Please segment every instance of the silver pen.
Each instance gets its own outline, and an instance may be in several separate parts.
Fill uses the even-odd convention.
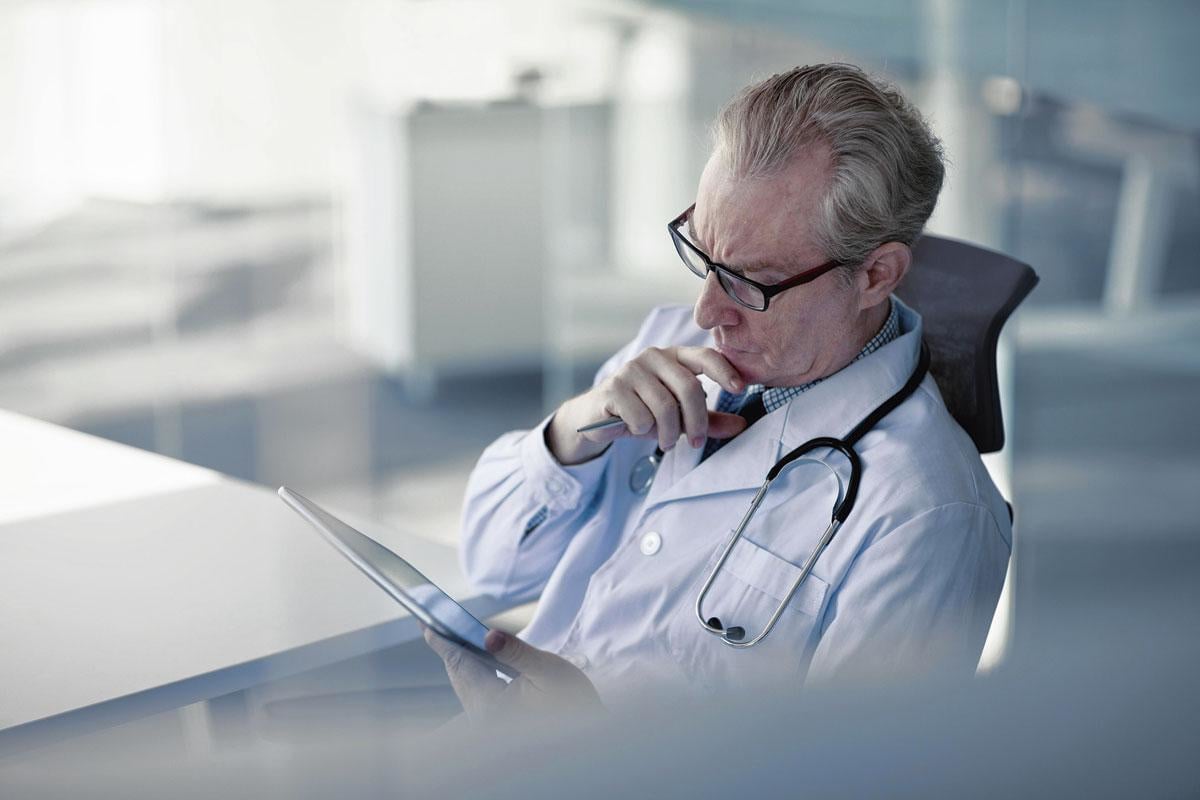
[[[590,423],[577,429],[576,433],[582,433],[624,425],[624,420],[619,417],[614,416],[596,422]]]

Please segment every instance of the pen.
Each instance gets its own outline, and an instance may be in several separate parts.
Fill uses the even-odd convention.
[[[577,429],[576,433],[583,433],[613,427],[620,425],[624,425],[624,421],[619,417],[613,416],[599,421],[588,424]]]

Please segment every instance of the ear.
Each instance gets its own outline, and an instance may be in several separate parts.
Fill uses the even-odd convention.
[[[860,296],[860,311],[873,307],[885,301],[903,279],[911,264],[912,257],[910,247],[899,242],[888,242],[881,245],[871,252],[855,274],[855,280]]]

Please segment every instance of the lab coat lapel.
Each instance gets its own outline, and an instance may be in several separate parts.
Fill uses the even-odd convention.
[[[901,335],[868,357],[854,363],[790,401],[786,407],[768,414],[703,462],[698,464],[701,449],[678,447],[667,454],[647,498],[646,508],[690,497],[759,488],[771,468],[782,455],[803,443],[820,436],[844,437],[863,419],[904,385],[915,367],[919,356],[921,325],[920,316],[896,300],[899,305]],[[716,398],[709,395],[709,408],[715,407]]]
[[[647,507],[693,496],[735,491],[759,486],[777,457],[781,432],[784,424],[785,412],[781,410],[777,413],[766,415],[703,462],[698,464],[703,448],[675,448],[664,461],[663,468],[671,467],[666,480],[657,479],[647,499]]]

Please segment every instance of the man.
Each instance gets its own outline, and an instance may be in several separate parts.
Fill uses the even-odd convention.
[[[970,440],[949,415],[931,376],[857,443],[863,475],[856,506],[765,637],[751,648],[730,647],[701,623],[702,618],[744,643],[766,628],[829,522],[831,511],[848,486],[850,466],[845,456],[826,448],[791,466],[773,485],[697,609],[697,596],[768,471],[789,450],[817,436],[843,437],[913,376],[920,353],[921,317],[891,295],[911,265],[911,247],[933,209],[943,178],[940,144],[905,98],[851,66],[834,64],[793,69],[747,88],[722,111],[694,206],[670,224],[671,237],[686,266],[704,279],[695,307],[657,308],[632,342],[603,365],[591,390],[567,401],[535,430],[504,435],[484,453],[469,482],[464,513],[463,565],[480,589],[516,600],[541,599],[535,617],[520,639],[494,634],[488,645],[524,673],[513,686],[485,688],[449,644],[432,637],[470,711],[564,694],[615,696],[650,679],[706,688],[768,678],[792,683],[834,675],[975,667],[1000,592],[1010,552],[1011,530],[1006,507]],[[616,416],[625,424],[580,434],[581,426]]]

